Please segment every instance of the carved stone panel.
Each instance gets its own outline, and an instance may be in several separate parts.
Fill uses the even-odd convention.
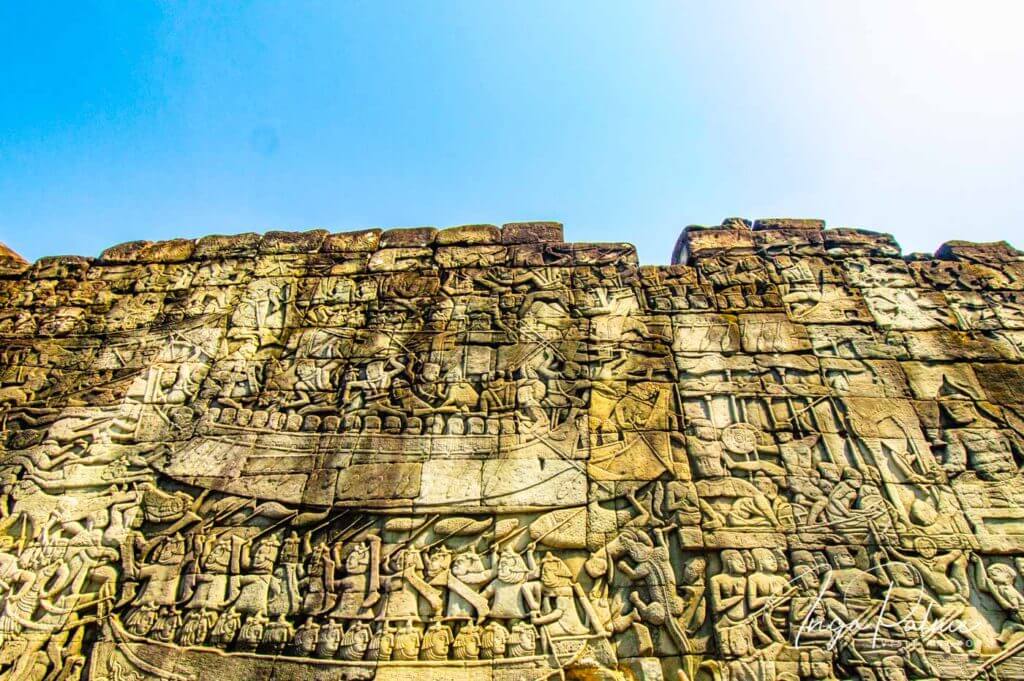
[[[608,679],[757,681],[1024,678],[1024,255],[1007,244],[948,243],[933,257],[902,255],[891,237],[862,229],[827,229],[819,220],[729,218],[719,226],[686,228],[668,266],[640,266],[629,244],[569,244],[557,223],[237,235],[122,244],[91,258],[64,256],[28,263],[0,244],[0,679],[139,681],[146,679],[445,680]]]

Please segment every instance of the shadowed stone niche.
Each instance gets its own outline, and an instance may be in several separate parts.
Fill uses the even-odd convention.
[[[289,680],[469,681],[570,680],[728,681],[1024,679],[1024,255],[1005,243],[948,242],[933,255],[903,254],[891,236],[858,229],[829,229],[819,220],[729,218],[718,226],[685,228],[669,266],[640,266],[632,245],[564,243],[561,224],[547,222],[363,231],[248,234],[121,244],[91,257],[46,257],[31,265],[4,246],[0,251],[0,681]]]

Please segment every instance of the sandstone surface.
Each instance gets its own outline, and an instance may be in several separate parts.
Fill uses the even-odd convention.
[[[948,242],[933,255],[902,255],[892,236],[859,229],[830,229],[821,220],[728,218],[720,225],[685,229],[669,266],[640,266],[630,244],[565,243],[558,222],[333,232],[322,230],[135,242],[109,248],[97,257],[52,256],[31,264],[0,244],[0,680],[203,679],[497,681],[560,679],[753,681],[1024,678],[1024,255],[1006,243]]]

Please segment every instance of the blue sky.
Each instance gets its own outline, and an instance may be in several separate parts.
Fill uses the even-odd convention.
[[[95,3],[77,2],[0,4],[0,239],[31,260],[46,254],[96,254],[106,246],[128,240],[280,229],[388,227],[545,219],[564,221],[570,241],[633,241],[644,263],[666,263],[681,228],[734,215],[824,217],[831,226],[857,226],[893,232],[908,251],[931,251],[948,238],[1007,239],[1023,248],[1024,102],[1020,81],[1024,68],[1024,3],[856,2],[404,2]]]

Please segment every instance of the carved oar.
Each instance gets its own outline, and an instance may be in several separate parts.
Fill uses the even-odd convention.
[[[204,518],[200,524],[200,529],[213,526],[250,505],[255,509],[257,501],[254,497],[247,500],[241,499],[242,503],[235,505],[226,505],[226,508],[213,517]]]
[[[1020,639],[1016,644],[993,656],[984,662],[970,679],[972,680],[984,676],[989,679],[990,670],[997,665],[1015,656],[1024,649],[1024,639]]]
[[[349,525],[335,534],[326,543],[331,543],[339,541],[346,541],[352,537],[357,535],[372,526],[377,521],[371,518],[361,523],[358,518]]]
[[[258,533],[251,538],[249,542],[253,542],[275,530],[282,525],[289,522],[298,515],[298,511],[296,510],[287,515],[277,522],[271,525]]]
[[[333,516],[329,515],[325,520],[307,532],[311,535],[316,532],[342,517],[352,509],[347,508],[343,508]]]

